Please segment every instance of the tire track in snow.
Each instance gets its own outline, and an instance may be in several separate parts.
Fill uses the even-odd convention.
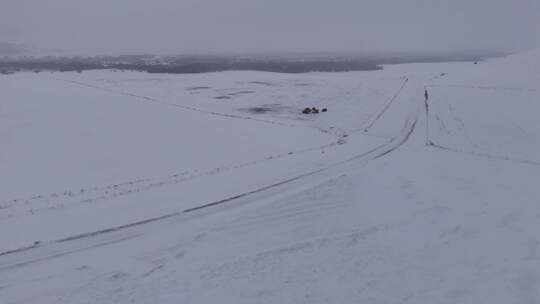
[[[448,112],[451,118],[458,126],[458,130],[462,132],[465,140],[472,146],[476,148],[479,148],[478,144],[473,141],[469,135],[465,124],[463,120],[456,112],[452,104],[447,102]],[[430,146],[434,144],[434,142],[431,138],[430,129],[430,123],[432,119],[431,110],[433,107],[429,105],[429,98],[425,99],[426,123],[426,146]],[[439,124],[439,130],[445,133],[450,136],[452,133],[450,129],[446,125],[443,118],[442,118],[437,114],[433,114],[435,115],[435,119]],[[433,87],[443,87],[441,86],[434,85],[425,86],[426,90]]]
[[[33,259],[29,261],[18,262],[7,266],[0,264],[0,271],[5,270],[11,269],[39,262],[44,261],[63,256],[74,253],[96,248],[102,247],[113,244],[119,243],[127,240],[132,239],[138,236],[137,234],[133,235],[130,235],[103,241],[98,243],[79,247],[75,249],[53,252],[53,253]],[[0,253],[0,258],[4,255],[19,253],[23,253],[36,248],[40,245],[34,245],[22,249],[14,250],[4,253]]]
[[[367,133],[373,126],[388,110],[394,102],[401,94],[407,84],[409,80],[409,78],[405,78],[401,86],[398,90],[389,101],[375,117],[364,127],[357,130],[353,130],[353,131],[357,131],[363,129],[363,132]]]
[[[470,151],[459,149],[448,147],[434,143],[433,142],[430,146],[436,149],[441,150],[468,155],[485,158],[512,162],[517,163],[538,166],[540,166],[540,162],[526,159],[522,159],[506,156],[487,153],[482,152]]]
[[[23,198],[11,199],[0,203],[0,210],[12,208],[21,205],[28,205],[32,204],[31,209],[18,213],[10,213],[4,216],[0,215],[0,218],[11,218],[15,216],[21,216],[29,214],[34,214],[41,211],[68,207],[72,207],[76,205],[94,203],[100,201],[114,199],[124,196],[144,192],[150,190],[193,180],[203,177],[257,165],[270,161],[293,156],[326,149],[334,147],[343,143],[343,141],[339,141],[324,145],[270,156],[260,159],[228,166],[222,166],[198,173],[198,170],[181,172],[158,178],[144,178],[98,187],[82,187],[76,190],[67,190],[56,192],[46,195],[35,195],[30,198]],[[38,203],[47,205],[41,208],[34,205]]]
[[[446,85],[430,85],[430,87],[448,87],[474,89],[488,90],[499,91],[509,91],[528,92],[538,92],[536,91],[538,90],[529,88],[507,87],[488,86],[478,85],[465,85],[453,84],[450,84]]]
[[[394,102],[400,96],[406,85],[409,80],[407,77],[404,81],[398,90],[387,103],[383,109],[377,114],[371,118],[369,123],[363,122],[360,128],[353,129],[348,132],[353,133],[358,133],[362,135],[389,139],[392,137],[388,135],[371,133],[364,125],[368,124],[370,127],[368,128],[372,128],[376,121],[378,121],[390,107]],[[400,79],[404,79],[401,76]]]

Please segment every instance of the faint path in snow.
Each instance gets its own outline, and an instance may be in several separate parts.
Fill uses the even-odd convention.
[[[516,163],[525,164],[529,165],[540,166],[540,162],[531,160],[515,158],[507,156],[493,154],[481,152],[469,151],[443,146],[435,143],[433,143],[429,146],[437,149],[457,153],[465,154],[484,158],[497,160],[508,161]]]
[[[379,113],[377,113],[371,121],[364,127],[357,130],[352,130],[354,131],[352,132],[364,129],[363,130],[364,133],[368,133],[369,131],[374,125],[388,110],[394,102],[401,94],[407,84],[409,80],[409,78],[405,78],[401,86],[398,90],[388,102],[382,109]]]
[[[141,178],[119,183],[104,186],[84,187],[59,191],[53,193],[36,195],[26,198],[20,198],[7,200],[0,203],[0,212],[9,212],[9,210],[2,210],[22,205],[23,206],[30,205],[29,207],[19,212],[12,212],[5,215],[0,214],[0,219],[31,215],[47,210],[53,210],[61,208],[71,207],[81,204],[85,204],[94,203],[98,201],[109,200],[128,195],[139,193],[157,188],[165,187],[207,176],[215,175],[221,173],[256,165],[266,162],[283,158],[331,148],[344,143],[344,141],[338,141],[320,146],[278,154],[247,162],[230,165],[226,165],[205,171],[200,172],[200,170],[179,172],[162,177],[150,178]],[[35,206],[40,203],[42,206]]]
[[[291,124],[287,124],[271,120],[261,119],[245,116],[233,114],[223,113],[212,111],[205,110],[194,107],[182,105],[174,103],[165,102],[151,97],[145,96],[127,92],[120,92],[102,87],[98,86],[77,81],[58,78],[54,78],[55,80],[78,85],[81,86],[95,89],[112,93],[133,97],[142,101],[155,103],[172,107],[180,108],[186,110],[203,114],[227,118],[247,120],[270,124],[291,127],[298,127],[297,125]]]
[[[431,85],[428,87],[453,87],[458,88],[479,89],[485,90],[502,91],[509,91],[528,92],[538,92],[536,91],[538,90],[529,88],[509,87],[488,86],[480,85],[466,85],[452,84],[448,84],[446,85]]]
[[[441,118],[436,114],[432,114],[431,107],[429,103],[429,97],[425,102],[426,130],[426,146],[445,151],[464,154],[479,157],[495,160],[508,161],[516,163],[531,165],[536,166],[540,166],[540,162],[532,160],[512,157],[510,156],[483,152],[473,151],[446,146],[438,143],[431,138],[430,131],[430,123],[432,120],[432,116],[435,116],[435,120],[439,123],[439,129],[447,134],[451,134],[451,132],[446,126]],[[425,88],[438,87],[454,87],[476,89],[498,90],[511,91],[527,91],[534,92],[537,90],[518,88],[492,87],[484,86],[447,85],[429,85]],[[477,144],[473,142],[466,131],[465,122],[457,114],[451,104],[448,104],[450,116],[458,123],[459,127],[464,134],[466,140],[474,147],[479,148]],[[519,130],[524,130],[518,126]]]

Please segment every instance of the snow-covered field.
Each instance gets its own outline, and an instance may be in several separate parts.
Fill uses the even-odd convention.
[[[293,75],[251,72],[232,72],[191,75],[155,75],[135,72],[27,73],[0,75],[0,303],[536,303],[540,303],[540,124],[540,51],[475,63],[414,64],[387,66],[384,71]],[[303,116],[300,111],[307,106],[328,107],[329,112]],[[429,100],[423,99],[427,87]]]

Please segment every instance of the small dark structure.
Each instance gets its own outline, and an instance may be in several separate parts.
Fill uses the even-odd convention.
[[[301,112],[304,114],[319,114],[321,112],[326,112],[328,111],[327,108],[322,108],[324,109],[320,110],[316,107],[310,107],[312,108],[307,107]]]

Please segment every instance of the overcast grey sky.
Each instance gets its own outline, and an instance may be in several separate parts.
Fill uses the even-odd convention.
[[[0,0],[0,41],[4,40],[27,43],[46,48],[57,48],[86,53],[119,53],[246,52],[279,51],[355,51],[359,50],[416,51],[488,49],[495,50],[517,50],[540,47],[540,0]]]

